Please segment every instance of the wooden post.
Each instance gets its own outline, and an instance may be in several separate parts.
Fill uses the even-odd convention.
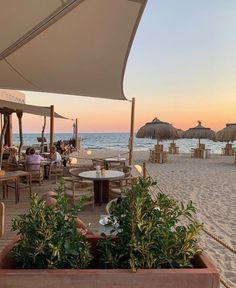
[[[131,123],[130,130],[129,147],[129,164],[131,167],[133,160],[133,150],[134,134],[134,125],[135,103],[135,98],[132,98],[131,116]]]
[[[22,124],[22,120],[23,112],[21,111],[16,111],[16,114],[18,118],[19,124],[19,132],[20,144],[18,149],[18,153],[19,161],[21,156],[21,151],[23,144],[23,139]]]
[[[41,148],[40,149],[41,153],[45,152],[43,151],[44,143],[44,133],[46,125],[46,116],[44,116],[44,121],[42,129],[41,138]]]
[[[80,147],[79,146],[78,131],[78,118],[76,118],[75,123],[75,145],[77,150],[77,152]]]
[[[4,139],[6,132],[8,124],[8,118],[9,120],[8,116],[10,115],[4,114],[4,123],[3,128],[1,132],[0,139],[0,170],[2,166],[2,162],[3,152]]]
[[[9,114],[7,116],[7,127],[5,135],[5,145],[11,146],[13,145],[12,134],[12,116],[13,115]],[[4,121],[6,121],[6,117],[4,117]]]
[[[146,179],[147,175],[146,164],[147,163],[143,162],[143,178]]]
[[[54,144],[54,105],[51,105],[50,108],[50,146],[51,148]]]
[[[2,237],[4,233],[5,216],[5,207],[4,203],[0,202],[0,237]]]

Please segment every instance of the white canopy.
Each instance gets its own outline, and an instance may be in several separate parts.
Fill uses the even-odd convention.
[[[51,116],[50,114],[51,112],[50,107],[37,106],[14,102],[2,100],[0,98],[0,113],[4,111],[5,110],[12,110],[12,112],[16,112],[18,110],[22,111],[24,113],[32,114],[41,116],[45,116],[49,117]],[[54,113],[54,117],[56,118],[60,118],[67,119],[69,118],[64,117],[59,114],[55,112]]]
[[[10,1],[2,1],[0,12],[0,87],[4,88],[57,93],[125,100],[123,89],[123,80],[126,63],[135,33],[147,0],[52,0],[48,1],[36,0],[12,0]]]

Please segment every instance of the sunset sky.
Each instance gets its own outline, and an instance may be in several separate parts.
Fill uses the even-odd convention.
[[[196,125],[197,120],[202,120],[203,125],[218,130],[224,127],[226,122],[236,122],[236,14],[236,0],[230,0],[149,0],[136,35],[127,64],[124,82],[125,95],[129,99],[135,96],[136,100],[135,130],[156,116],[162,120],[172,123],[175,127],[185,129]],[[26,92],[26,103],[47,106],[55,103],[55,110],[59,113],[70,118],[79,117],[79,132],[129,132],[131,103],[127,101],[107,100],[86,97],[70,96]],[[25,115],[23,120],[24,132],[40,132],[43,121],[42,117]],[[67,120],[56,120],[55,126],[56,132],[72,132],[72,121]],[[13,129],[17,133],[17,125],[14,120]]]

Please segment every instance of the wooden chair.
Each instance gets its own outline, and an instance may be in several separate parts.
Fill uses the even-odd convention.
[[[55,177],[57,183],[58,176],[59,177],[63,177],[64,175],[64,167],[62,161],[61,161],[57,163],[51,163],[51,165],[49,167],[49,179],[50,181],[52,177]]]
[[[101,159],[92,159],[92,163],[94,170],[98,164],[101,168],[105,168],[106,165],[105,160]]]
[[[94,206],[94,201],[93,182],[83,181],[77,178],[76,180],[74,177],[63,177],[63,179],[65,182],[65,195],[68,199],[70,201],[74,204],[77,201],[81,199],[81,197],[85,196],[86,198],[84,205],[92,205],[93,208]]]
[[[41,185],[43,181],[44,175],[43,167],[39,164],[29,164],[29,166],[26,162],[25,170],[32,173],[31,174],[32,179],[31,177],[32,182],[39,182],[39,185]]]
[[[110,183],[109,198],[110,200],[119,197],[124,196],[126,190],[132,186],[132,184],[134,184],[137,179],[136,177],[128,176],[129,177],[125,177],[125,178],[118,181],[111,181]]]
[[[32,195],[32,177],[31,172],[22,172],[25,174],[19,177],[19,184],[18,182],[19,188],[19,197],[20,195],[20,191],[23,190],[28,189],[29,191],[30,199]],[[15,190],[15,196],[16,194],[16,183],[12,181],[7,181],[4,195],[4,199],[6,197],[7,199],[8,195],[9,189]],[[20,201],[18,200],[20,199],[16,199],[16,202]]]

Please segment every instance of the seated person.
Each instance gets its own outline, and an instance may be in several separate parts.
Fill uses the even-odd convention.
[[[57,152],[61,153],[59,154],[64,154],[65,150],[66,151],[64,142],[61,140],[59,140],[56,145],[56,148]]]
[[[32,148],[33,147],[28,147],[26,150],[25,155],[30,155],[30,151]]]
[[[40,162],[45,159],[44,158],[37,154],[36,153],[35,149],[33,148],[32,147],[29,151],[29,155],[26,155],[26,165],[28,169],[28,170],[33,171],[38,171],[40,168]]]
[[[56,151],[56,147],[54,146],[53,145],[50,149],[50,159],[53,161],[51,162],[57,164],[61,163],[62,159],[61,155]]]
[[[9,164],[18,164],[17,148],[13,147],[11,147],[8,149],[10,153],[8,160],[7,160]]]
[[[10,147],[8,150],[10,154],[7,161],[7,169],[15,168],[18,167],[18,161],[17,148],[13,147]]]

